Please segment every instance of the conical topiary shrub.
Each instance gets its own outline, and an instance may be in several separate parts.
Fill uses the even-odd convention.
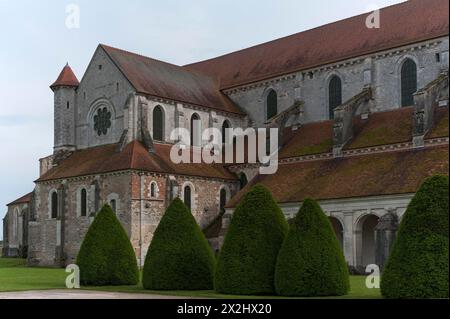
[[[349,290],[349,272],[339,243],[329,220],[315,200],[305,199],[302,206],[290,227],[288,234],[283,244],[278,257],[275,276],[275,285],[277,294],[285,296],[305,296],[309,297],[322,296],[338,296],[347,294]]]
[[[288,226],[283,214],[269,191],[263,186],[259,184],[251,189],[237,206],[232,219],[219,256],[215,280],[215,291],[222,293],[246,295],[274,294],[274,280],[275,266],[278,253],[287,232]]]
[[[167,209],[158,226],[155,232],[146,257],[143,273],[143,285],[145,289],[156,290],[208,290],[213,288],[213,281],[215,262],[215,258],[212,250],[197,223],[187,207],[179,198],[176,198]]]
[[[96,216],[87,233],[84,239],[77,257],[77,264],[80,269],[80,282],[84,285],[93,285],[97,286],[108,285],[134,285],[138,283],[139,279],[139,273],[136,256],[128,236],[114,213],[109,205],[105,205]]]
[[[383,296],[387,298],[449,298],[449,182],[448,177],[438,175],[427,179],[416,193],[409,205],[401,221],[396,240],[394,244],[389,258],[381,279],[381,291]]]

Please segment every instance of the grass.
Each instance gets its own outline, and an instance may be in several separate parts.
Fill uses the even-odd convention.
[[[0,258],[0,292],[17,291],[59,289],[65,289],[65,281],[67,274],[64,269],[54,268],[41,268],[27,267],[25,261],[21,259],[10,259]],[[137,293],[176,296],[181,296],[203,298],[248,299],[256,298],[258,299],[265,298],[269,299],[282,298],[277,296],[242,296],[218,294],[213,291],[156,291],[144,290],[140,284],[133,286],[113,286],[91,287],[81,287],[86,290],[90,290],[112,292]],[[361,276],[350,276],[351,290],[348,295],[339,297],[327,297],[335,299],[364,299],[381,298],[379,289],[367,289],[365,286],[365,277]]]
[[[43,290],[65,288],[65,279],[67,275],[63,269],[49,268],[38,268],[26,267],[26,262],[22,259],[14,259],[0,258],[0,292],[11,291]]]

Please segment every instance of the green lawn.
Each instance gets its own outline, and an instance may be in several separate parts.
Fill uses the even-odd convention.
[[[63,269],[49,268],[36,268],[26,267],[24,260],[18,259],[6,259],[0,258],[0,292],[13,291],[39,290],[54,289],[64,289],[66,276],[69,275]],[[84,289],[92,290],[116,292],[137,293],[145,293],[176,296],[186,296],[204,298],[235,298],[239,299],[254,298],[281,298],[268,296],[264,297],[258,296],[238,296],[218,294],[212,291],[154,291],[144,290],[140,284],[135,286],[116,286],[94,287],[84,287]],[[355,299],[366,298],[380,298],[380,294],[379,289],[367,289],[365,286],[365,277],[361,276],[351,276],[351,291],[348,296],[336,297],[346,299],[351,298]]]
[[[63,269],[45,268],[34,268],[26,267],[25,261],[21,259],[8,259],[0,258],[0,292],[9,291],[43,290],[48,289],[65,288],[65,279],[67,275]]]

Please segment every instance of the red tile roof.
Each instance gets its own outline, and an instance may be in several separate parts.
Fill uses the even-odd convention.
[[[436,109],[434,117],[434,123],[433,127],[428,133],[425,138],[429,138],[448,137],[449,135],[449,108],[447,107],[440,107]]]
[[[240,114],[244,114],[242,110],[233,103],[227,96],[220,92],[218,84],[214,78],[194,72],[189,71],[185,68],[129,52],[104,45],[100,45],[138,92],[149,95],[201,106],[208,107],[227,112]]]
[[[171,145],[165,144],[154,144],[156,153],[149,153],[141,143],[137,141],[133,141],[126,146],[121,152],[116,151],[117,144],[107,145],[76,151],[71,155],[38,179],[37,182],[66,178],[96,174],[127,170],[131,169],[151,172],[204,177],[209,178],[217,178],[233,180],[237,178],[221,165],[213,165],[201,163],[197,164],[174,164],[170,159],[170,153]]]
[[[412,140],[413,120],[414,107],[405,107],[391,111],[379,112],[370,114],[368,120],[362,120],[360,116],[354,118],[354,125],[353,132],[354,138],[346,144],[345,149],[350,149],[363,148],[373,146],[385,145],[405,142],[409,142]]]
[[[362,120],[359,115],[354,118],[353,138],[346,144],[345,149],[352,149],[408,142],[412,141],[412,115],[414,111],[412,107],[408,107],[389,111],[372,113],[367,120]],[[301,126],[298,130],[294,131],[290,128],[285,129],[292,136],[281,149],[279,152],[279,159],[326,153],[332,152],[333,142],[333,127],[334,121],[330,120],[321,122],[309,123]],[[440,111],[436,116],[436,122],[444,123],[446,119],[440,119],[445,116],[444,111]],[[445,134],[445,128],[442,128],[439,134]]]
[[[78,79],[77,78],[71,68],[67,63],[66,65],[62,70],[59,75],[57,79],[57,80],[49,87],[53,89],[60,86],[77,87],[78,87],[79,83]]]
[[[286,158],[323,153],[331,152],[333,143],[332,139],[333,135],[333,127],[334,121],[330,120],[319,122],[306,124],[302,126],[296,131],[292,132],[293,136],[279,152],[279,158]]]
[[[198,71],[219,78],[221,88],[225,89],[262,80],[273,77],[344,60],[447,35],[449,34],[449,0],[411,0],[400,4],[384,8],[380,12],[381,27],[377,29],[368,29],[365,24],[368,14],[364,14],[299,33],[215,58],[185,66],[188,70]]]
[[[23,196],[8,204],[7,205],[7,206],[11,206],[21,204],[29,203],[31,201],[33,192],[31,192]]]
[[[449,163],[448,155],[449,151],[448,146],[443,146],[418,150],[413,150],[383,153],[316,161],[293,163],[280,165],[277,173],[272,175],[259,175],[240,192],[228,203],[226,207],[234,207],[254,183],[262,183],[271,191],[277,202],[282,203],[300,202],[309,196],[318,200],[360,197],[411,193],[415,192],[423,181],[428,177],[434,174],[443,174],[448,175]]]

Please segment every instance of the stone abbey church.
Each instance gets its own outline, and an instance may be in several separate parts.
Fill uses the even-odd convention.
[[[4,222],[4,256],[26,256],[30,265],[61,266],[74,263],[83,238],[96,213],[104,203],[109,203],[129,235],[138,260],[142,265],[154,231],[172,198],[180,197],[189,207],[214,249],[219,249],[237,203],[253,184],[262,183],[270,190],[288,218],[293,218],[306,196],[317,199],[330,219],[350,268],[361,269],[372,263],[383,265],[403,214],[410,200],[424,179],[434,174],[448,174],[449,137],[448,122],[449,0],[411,0],[380,10],[380,28],[366,28],[367,14],[354,17],[194,64],[178,66],[104,45],[98,46],[82,79],[78,80],[67,64],[51,87],[54,94],[54,153],[40,160],[40,172],[32,192],[9,204]],[[170,159],[170,149],[176,141],[170,140],[170,132],[177,127],[190,129],[195,120],[204,128],[279,128],[279,168],[274,175],[260,175],[258,164],[236,162],[229,164],[174,164]],[[199,150],[204,142],[192,137],[191,151]]]

